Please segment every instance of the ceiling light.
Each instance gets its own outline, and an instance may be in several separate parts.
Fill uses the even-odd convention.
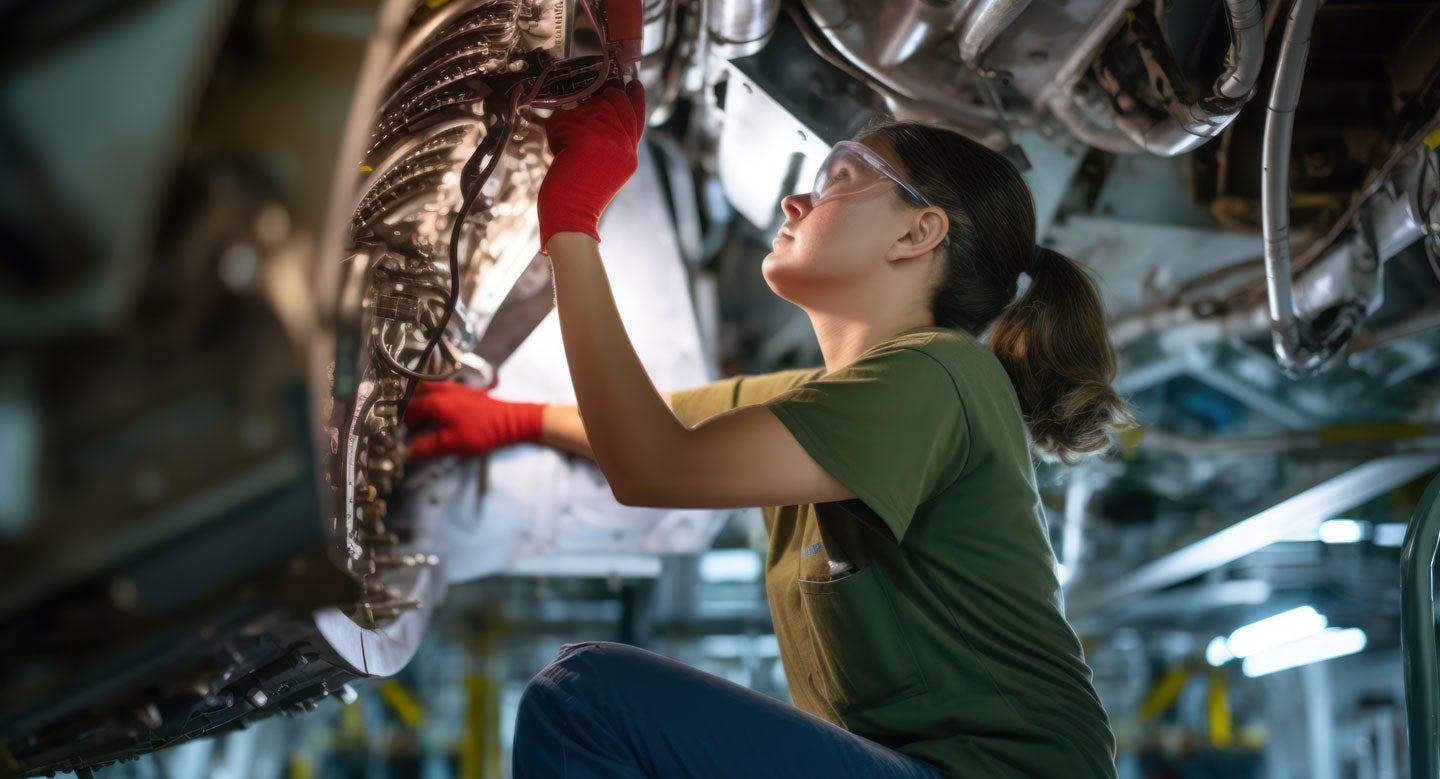
[[[1328,624],[1328,619],[1309,606],[1303,606],[1256,622],[1237,629],[1228,638],[1227,647],[1236,657],[1246,658],[1254,654],[1322,631]]]
[[[1364,649],[1367,642],[1366,634],[1359,628],[1331,628],[1323,631],[1250,656],[1243,661],[1242,668],[1245,675],[1252,678],[1292,668],[1356,653]]]
[[[1218,667],[1235,658],[1235,656],[1230,650],[1227,642],[1225,638],[1221,636],[1216,636],[1209,644],[1206,649],[1205,656],[1207,661],[1211,666]]]
[[[1367,523],[1359,520],[1349,519],[1331,519],[1323,522],[1319,527],[1318,536],[1321,541],[1328,544],[1344,544],[1358,542],[1364,538]]]
[[[1382,547],[1399,547],[1403,545],[1408,528],[1407,523],[1383,523],[1375,525],[1372,540],[1374,545]]]

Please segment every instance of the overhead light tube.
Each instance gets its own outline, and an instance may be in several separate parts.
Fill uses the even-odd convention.
[[[1323,631],[1328,623],[1328,619],[1310,606],[1303,606],[1258,621],[1235,630],[1227,639],[1227,647],[1235,657],[1246,658],[1252,655]]]
[[[1320,632],[1252,655],[1243,661],[1242,670],[1247,677],[1253,678],[1284,670],[1361,652],[1367,644],[1367,637],[1363,630],[1358,628],[1330,628]]]

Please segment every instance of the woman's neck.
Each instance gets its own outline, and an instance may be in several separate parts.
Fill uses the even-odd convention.
[[[808,311],[824,359],[827,372],[832,372],[853,363],[859,356],[881,342],[907,330],[935,325],[933,317],[926,311],[864,319],[839,316],[815,311]]]

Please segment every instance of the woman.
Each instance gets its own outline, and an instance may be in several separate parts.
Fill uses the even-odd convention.
[[[643,92],[633,83],[552,118],[547,128],[555,157],[538,200],[542,240],[553,260],[560,324],[579,409],[508,403],[457,385],[426,386],[411,405],[411,423],[438,423],[439,430],[414,441],[411,455],[476,454],[516,441],[537,441],[594,458],[622,503],[675,507],[768,506],[767,593],[795,708],[634,647],[603,643],[572,644],[532,681],[522,699],[514,738],[516,777],[1112,777],[1114,741],[1077,639],[1064,618],[1029,448],[1068,461],[1105,446],[1107,431],[1129,420],[1124,403],[1109,387],[1116,368],[1096,288],[1073,261],[1035,246],[1032,201],[1022,178],[1004,158],[954,133],[908,122],[878,125],[835,147],[810,194],[784,198],[786,220],[761,268],[771,289],[809,314],[825,360],[823,368],[725,380],[665,398],[652,387],[625,334],[606,281],[594,231],[601,211],[632,172],[643,119]]]

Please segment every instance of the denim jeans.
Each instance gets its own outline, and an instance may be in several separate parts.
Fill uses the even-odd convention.
[[[770,777],[836,779],[942,779],[941,774],[924,762],[906,756],[762,694],[656,654],[626,645],[600,641],[565,645],[556,659],[532,679],[521,698],[515,729],[513,779],[765,779]]]

